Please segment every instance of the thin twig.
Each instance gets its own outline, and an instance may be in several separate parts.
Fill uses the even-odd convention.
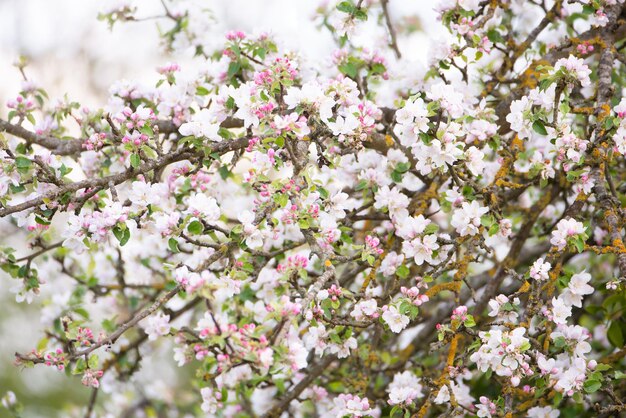
[[[389,45],[393,50],[397,58],[400,59],[402,56],[397,43],[396,33],[392,23],[388,9],[389,0],[382,0],[381,3],[383,13],[389,33],[390,39]]]

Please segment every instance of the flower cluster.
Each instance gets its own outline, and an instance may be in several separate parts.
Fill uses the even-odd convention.
[[[17,366],[43,364],[78,377],[94,392],[88,414],[102,416],[213,416],[221,418],[298,416],[361,417],[455,416],[506,417],[519,412],[532,417],[606,416],[625,412],[623,393],[626,289],[625,202],[626,109],[619,19],[626,13],[624,1],[551,2],[444,0],[436,10],[448,34],[429,52],[425,69],[416,63],[415,42],[422,43],[417,20],[389,1],[330,1],[319,7],[315,20],[334,47],[315,59],[307,48],[291,51],[267,32],[221,31],[199,2],[167,0],[158,19],[169,62],[156,67],[153,84],[124,80],[111,86],[105,106],[89,108],[67,98],[54,102],[30,78],[23,61],[16,64],[24,80],[0,116],[0,269],[17,301],[31,303],[29,313],[39,310],[45,335],[29,353],[16,355]],[[108,6],[101,17],[109,22],[145,20],[142,10],[123,0]],[[17,401],[8,395],[3,406],[14,413]],[[69,405],[62,416],[79,414]]]

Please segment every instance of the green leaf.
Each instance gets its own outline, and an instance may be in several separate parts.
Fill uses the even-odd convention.
[[[539,84],[539,86],[541,91],[545,91],[553,82],[554,81],[550,78],[545,78],[547,79],[543,79]]]
[[[50,225],[51,222],[48,220],[39,216],[40,215],[35,215],[35,220],[37,224],[44,225]]]
[[[264,48],[260,48],[262,47],[255,49],[254,55],[258,56],[261,60],[264,60],[266,56],[267,52],[268,51]]]
[[[400,163],[395,167],[395,171],[400,172],[398,173],[403,173],[407,172],[410,168],[410,164],[408,163]]]
[[[504,39],[500,33],[496,29],[492,29],[487,32],[487,37],[490,41],[494,43],[494,44],[500,42],[504,42]]]
[[[489,229],[488,232],[489,236],[492,236],[498,233],[500,228],[498,223],[493,223]]]
[[[9,184],[10,189],[12,193],[18,193],[22,192],[26,190],[24,186],[24,185],[21,184],[17,186],[15,186],[11,184]]]
[[[389,416],[391,418],[393,418],[396,414],[398,412],[402,413],[402,410],[399,405],[395,405],[391,410]]]
[[[222,166],[220,167],[219,167],[218,171],[222,179],[225,180],[229,177],[231,173],[227,166]]]
[[[383,64],[379,63],[374,63],[376,64],[371,65],[370,70],[372,74],[384,74],[387,70],[385,66]]]
[[[116,326],[115,322],[111,319],[104,319],[101,324],[103,328],[106,332],[111,333],[115,331],[116,327]]]
[[[157,155],[156,151],[149,146],[145,144],[141,146],[141,149],[148,158],[152,159],[156,159]]]
[[[48,338],[44,338],[40,340],[37,345],[37,352],[41,352],[45,350],[47,348],[49,341],[49,339]]]
[[[541,135],[547,135],[548,133],[543,123],[539,120],[538,120],[533,123],[532,127],[535,132]]]
[[[210,93],[209,90],[204,87],[200,86],[199,85],[196,89],[196,95],[203,96],[205,96],[209,94]]]
[[[70,168],[69,168],[64,164],[63,163],[59,169],[60,176],[63,177],[68,174],[74,169]]]
[[[120,241],[120,245],[123,246],[129,241],[130,237],[130,231],[127,227],[125,230],[124,228],[124,233],[122,238]]]
[[[622,331],[621,325],[620,325],[619,321],[612,321],[612,322],[608,329],[607,334],[608,339],[613,346],[617,348],[622,348],[624,345],[624,337]]]
[[[19,267],[17,274],[18,277],[23,278],[27,277],[29,270],[28,266],[26,265],[22,265],[24,266]]]
[[[73,375],[82,374],[86,369],[87,365],[85,360],[83,357],[79,357],[76,362],[75,365],[74,370],[73,368],[72,373]]]
[[[356,9],[353,14],[356,19],[363,21],[367,21],[368,17],[367,13],[365,10],[361,9]]]
[[[472,344],[467,348],[468,352],[471,352],[476,350],[482,345],[482,341],[479,339],[477,339],[472,342]]]
[[[232,134],[231,133],[228,129],[221,127],[218,130],[218,135],[223,138],[226,139],[230,139],[232,138]]]
[[[298,221],[298,225],[300,229],[305,229],[305,230],[310,228],[310,225],[307,219],[301,219]]]
[[[165,284],[164,289],[165,291],[169,291],[172,290],[177,287],[178,283],[177,282],[172,280],[173,281],[169,281]]]
[[[428,103],[427,106],[428,116],[434,116],[437,112],[440,107],[440,106],[439,102],[433,102],[435,101]],[[421,133],[420,136],[422,140],[425,140],[429,136],[425,133]],[[431,142],[429,141],[425,141],[426,143]]]
[[[88,361],[88,365],[90,369],[97,369],[99,365],[99,356],[94,354],[90,356]]]
[[[597,391],[601,388],[602,384],[600,381],[596,380],[588,380],[584,382],[583,387],[586,393],[593,393]]]
[[[568,181],[574,181],[580,177],[580,175],[584,173],[584,170],[571,170],[567,173],[566,177]]]
[[[244,302],[247,301],[253,301],[255,297],[255,291],[251,289],[249,285],[247,285],[240,291],[239,296],[240,300]]]
[[[399,276],[399,277],[404,279],[405,278],[409,276],[410,271],[408,267],[404,265],[400,265],[396,270],[395,274]]]
[[[178,243],[176,239],[174,238],[170,238],[168,241],[168,246],[170,250],[172,253],[176,253],[180,252],[179,248],[178,247]]]
[[[577,392],[573,394],[572,398],[576,403],[581,404],[583,401],[583,397],[581,393],[579,392]]]
[[[29,169],[32,164],[31,160],[25,157],[19,156],[15,158],[15,164],[18,169]]]
[[[140,156],[137,154],[131,154],[130,159],[131,166],[136,169],[137,168],[140,166],[141,162]]]
[[[490,228],[495,222],[495,221],[492,215],[483,215],[481,218],[481,225],[487,228]]]
[[[432,223],[432,222],[426,226],[424,230],[424,234],[427,235],[429,235],[435,233],[439,230],[439,226],[435,223]]]
[[[231,78],[236,74],[238,73],[241,67],[240,63],[238,62],[231,62],[229,65],[227,75],[228,73],[228,77]]]
[[[584,5],[582,10],[585,15],[589,15],[595,13],[595,10],[593,6],[589,5]]]
[[[154,136],[154,132],[152,128],[149,124],[145,124],[140,130],[140,132],[150,137]]]
[[[274,200],[279,206],[284,207],[286,206],[289,200],[289,196],[286,194],[281,194],[283,193],[274,195]]]
[[[350,1],[341,1],[336,7],[339,11],[350,14],[354,12],[356,8]]]
[[[561,348],[565,347],[567,343],[564,337],[557,337],[554,341],[554,346],[557,348]]]
[[[230,48],[236,55],[238,58],[241,54],[241,50],[238,44],[234,43]]]
[[[397,183],[401,183],[402,181],[402,174],[399,172],[394,170],[391,174],[391,177],[393,181]]]
[[[187,229],[190,233],[194,235],[198,235],[202,233],[204,230],[203,224],[200,222],[196,220],[194,220],[188,225]]]
[[[368,188],[368,184],[366,180],[360,180],[355,189],[357,191],[359,191],[364,190]]]
[[[356,78],[358,72],[358,68],[357,67],[354,63],[350,62],[346,62],[346,63],[340,65],[338,68],[341,72],[349,77],[354,78]]]
[[[130,237],[130,230],[124,226],[125,227],[116,226],[113,228],[113,232],[114,236],[119,240],[120,246],[123,246],[129,241]]]
[[[573,243],[576,248],[578,252],[578,253],[582,253],[584,250],[584,245],[585,245],[584,241],[582,237],[578,236],[573,241]]]

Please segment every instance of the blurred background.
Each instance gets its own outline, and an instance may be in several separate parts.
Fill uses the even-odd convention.
[[[52,102],[67,95],[69,99],[90,107],[101,107],[106,104],[109,86],[119,79],[138,80],[149,84],[156,79],[155,68],[168,62],[189,63],[188,57],[169,56],[160,45],[157,24],[165,25],[169,22],[152,19],[137,22],[117,23],[111,31],[106,22],[97,21],[98,11],[115,1],[57,0],[0,0],[0,117],[7,118],[6,101],[15,97],[21,89],[22,77],[13,64],[21,54],[28,58],[27,76],[47,91]],[[67,403],[86,404],[90,391],[80,384],[80,378],[67,378],[64,374],[50,368],[21,369],[13,365],[14,352],[29,352],[41,337],[43,328],[39,319],[44,302],[59,290],[43,286],[42,294],[30,304],[16,302],[14,294],[10,292],[11,280],[0,271],[0,398],[9,390],[15,392],[19,401],[27,406],[24,417],[71,416],[62,411]],[[235,29],[250,32],[269,31],[283,47],[302,52],[313,62],[330,60],[330,55],[336,48],[329,33],[312,20],[316,8],[324,2],[296,0],[197,0],[213,12],[216,44],[222,41],[225,31]],[[435,15],[436,0],[391,0],[389,10],[393,20],[411,28],[411,35],[399,38],[399,45],[403,55],[402,63],[408,71],[427,64],[429,54],[437,54],[438,43],[432,41],[446,36]],[[145,378],[152,381],[155,391],[181,377],[172,359],[171,348],[157,349],[152,367],[144,365]],[[11,222],[0,219],[0,245],[9,241],[18,249],[18,256],[29,252],[18,244],[26,240]],[[137,16],[148,18],[162,14],[163,8],[159,0],[142,0],[134,3],[139,7]],[[372,39],[371,49],[385,45],[383,40]],[[6,417],[7,411],[0,407],[0,417]]]

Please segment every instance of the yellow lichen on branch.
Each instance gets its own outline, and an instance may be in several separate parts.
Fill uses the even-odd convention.
[[[413,417],[422,418],[426,415],[431,404],[430,397],[434,394],[439,392],[443,386],[449,384],[449,375],[450,367],[454,366],[454,362],[459,347],[459,343],[462,338],[462,334],[455,334],[451,340],[449,349],[446,360],[446,364],[440,376],[434,381],[435,387],[430,393],[425,402],[419,410]],[[452,407],[455,408],[459,405],[450,390],[450,402]]]
[[[426,295],[430,298],[434,297],[436,295],[442,291],[448,290],[457,293],[460,291],[461,285],[461,281],[452,281],[454,282],[441,283],[437,284],[430,288],[426,291]]]
[[[453,366],[459,342],[461,336],[460,334],[456,334],[452,339],[450,343],[450,347],[447,358],[446,364],[448,367]],[[446,369],[446,373],[447,375],[447,371]]]
[[[531,286],[529,281],[525,281],[518,291],[516,292],[521,294],[526,293],[530,290]]]
[[[556,288],[556,283],[559,276],[561,272],[562,267],[562,263],[560,261],[549,273],[549,279],[547,283],[543,286],[541,290],[548,296],[546,297],[551,297],[553,293]]]
[[[375,276],[383,260],[386,256],[390,248],[392,247],[395,240],[395,235],[391,234],[388,238],[384,249],[382,254],[378,257],[371,269],[369,273],[366,277],[360,290],[361,293],[364,293]]]
[[[429,186],[427,190],[422,193],[420,193],[414,202],[412,202],[413,211],[413,215],[418,216],[424,213],[428,207],[431,199],[437,199],[438,195],[438,189],[440,185],[436,182],[433,181]]]

